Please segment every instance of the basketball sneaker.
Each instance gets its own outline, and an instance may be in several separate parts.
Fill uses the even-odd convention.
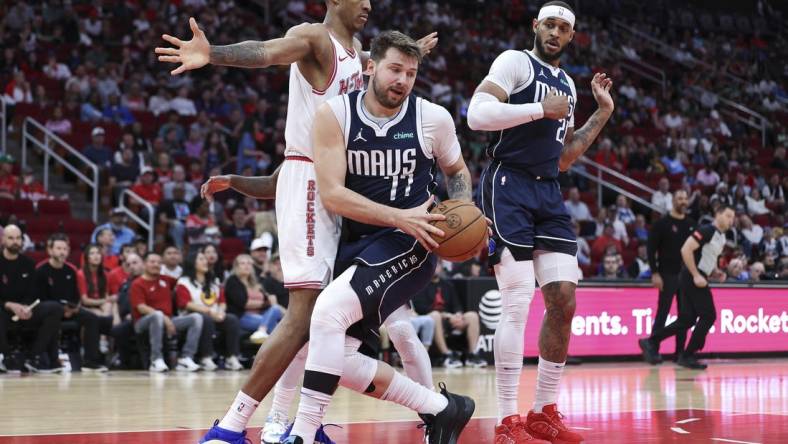
[[[159,358],[150,363],[149,370],[149,371],[155,373],[161,373],[169,371],[168,367],[162,358]]]
[[[30,359],[25,360],[23,366],[31,373],[36,373],[47,374],[60,373],[64,369],[60,365],[59,361],[56,361],[54,366],[47,365],[43,361],[39,356],[37,356]]]
[[[287,416],[283,415],[280,412],[276,412],[268,416],[262,430],[261,439],[262,444],[278,444],[282,441],[282,437],[289,429],[291,425],[288,420]]]
[[[661,362],[661,359],[657,348],[649,338],[643,338],[638,340],[638,344],[642,351],[643,357],[645,361],[652,365],[655,365]]]
[[[707,368],[707,364],[699,362],[694,355],[689,355],[685,353],[682,353],[677,360],[676,363],[681,366],[686,368],[698,370],[704,370]]]
[[[225,370],[232,371],[236,371],[243,370],[244,368],[237,356],[232,356],[228,358],[227,358],[225,362]]]
[[[176,371],[195,372],[200,370],[200,366],[195,363],[192,358],[188,357],[181,357],[177,361]]]
[[[217,364],[214,361],[211,357],[203,357],[200,361],[200,367],[203,371],[210,372],[216,371],[218,368]]]
[[[475,409],[475,402],[471,398],[455,394],[448,392],[444,383],[440,383],[439,386],[441,394],[448,399],[447,407],[442,411],[436,415],[421,414],[420,416],[425,423],[419,426],[425,428],[425,443],[430,444],[456,444],[459,437],[462,431],[470,419]]]
[[[549,444],[549,441],[535,438],[529,434],[526,430],[525,424],[519,414],[515,414],[504,418],[501,424],[495,428],[495,444]]]
[[[471,353],[466,361],[466,366],[474,368],[482,368],[487,367],[488,364],[487,361],[476,353]]]
[[[526,431],[534,437],[546,440],[554,444],[574,444],[583,442],[583,437],[577,433],[572,431],[562,423],[563,416],[557,409],[556,404],[550,404],[543,407],[542,412],[538,413],[530,410],[526,418]]]
[[[240,432],[235,432],[218,427],[219,421],[217,419],[212,427],[198,443],[200,444],[212,441],[226,442],[228,444],[251,444],[250,440],[246,438],[246,431]]]
[[[322,424],[317,431],[314,438],[314,444],[336,444],[325,432]],[[290,434],[295,423],[291,423],[281,438],[283,443],[299,443],[306,444],[301,437],[295,436],[291,436]]]
[[[0,354],[0,373],[6,373],[8,372],[8,368],[6,366],[5,362],[5,358],[3,354],[1,352]]]
[[[459,368],[464,366],[463,362],[460,358],[459,354],[456,352],[450,352],[452,353],[445,354],[443,358],[442,366],[446,368]]]

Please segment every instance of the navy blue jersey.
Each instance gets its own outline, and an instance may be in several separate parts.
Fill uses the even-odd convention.
[[[403,105],[401,111],[381,128],[366,113],[362,105],[364,91],[356,91],[344,96],[346,119],[344,128],[347,140],[347,160],[346,187],[377,203],[396,208],[405,209],[420,206],[430,195],[435,186],[435,159],[427,156],[421,129],[420,114],[417,110],[421,99],[411,95]],[[343,222],[343,239],[352,241],[388,228],[361,223],[347,218]]]
[[[488,147],[487,155],[510,168],[524,171],[531,175],[546,178],[558,177],[558,163],[564,144],[564,139],[573,116],[576,104],[572,81],[563,70],[552,68],[537,59],[527,51],[523,51],[525,63],[531,63],[532,80],[526,83],[524,88],[514,91],[510,94],[508,103],[514,104],[540,103],[552,88],[557,94],[569,96],[569,114],[566,119],[558,120],[543,118],[532,122],[526,123],[501,131],[499,138]]]

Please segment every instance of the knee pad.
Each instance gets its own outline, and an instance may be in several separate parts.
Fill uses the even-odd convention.
[[[409,360],[417,347],[423,347],[417,333],[409,320],[397,320],[394,322],[386,324],[389,336],[395,348],[400,354],[403,360]]]
[[[346,337],[345,346],[345,360],[343,374],[339,381],[340,385],[359,393],[364,393],[369,390],[374,380],[377,371],[378,365],[377,361],[358,352],[361,342],[354,338]],[[371,390],[374,391],[374,386]]]
[[[577,257],[568,254],[541,250],[534,251],[534,268],[536,279],[541,287],[553,282],[569,282],[577,284],[579,280],[581,272],[578,265]]]

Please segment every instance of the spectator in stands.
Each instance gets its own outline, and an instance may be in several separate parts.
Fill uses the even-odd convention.
[[[479,314],[464,307],[456,294],[453,284],[441,277],[442,267],[438,266],[429,285],[414,296],[412,301],[415,312],[419,315],[428,315],[433,318],[435,325],[435,333],[434,342],[442,356],[439,364],[448,368],[455,368],[467,365],[473,367],[485,367],[488,363],[476,353],[476,349],[480,330]],[[460,353],[451,351],[448,347],[446,340],[446,335],[462,334],[466,333],[467,345],[467,358],[464,365]]]
[[[202,133],[196,127],[190,127],[188,137],[184,142],[184,150],[186,155],[192,159],[203,159],[204,139]]]
[[[112,193],[112,200],[113,204],[119,202],[119,198],[123,191],[133,186],[137,179],[140,173],[139,163],[135,159],[135,153],[132,147],[124,147],[120,152],[120,159],[115,161],[112,166],[109,173],[109,187]]]
[[[594,240],[591,247],[591,256],[593,261],[596,261],[600,259],[607,248],[611,245],[615,247],[617,252],[621,253],[623,250],[623,245],[621,241],[615,238],[615,231],[612,223],[607,222],[604,226],[603,233]]]
[[[114,322],[117,312],[117,295],[109,294],[107,282],[107,272],[102,264],[104,259],[101,246],[96,244],[89,244],[83,252],[83,265],[77,272],[77,279],[80,296],[80,302],[85,309],[99,316],[99,322],[103,326],[99,329],[109,333]]]
[[[141,86],[138,82],[133,82],[126,92],[124,94],[122,98],[122,105],[131,111],[145,111],[146,107],[146,103],[145,100],[146,96]]]
[[[268,232],[264,232],[261,236],[253,240],[250,246],[250,255],[253,261],[253,268],[255,276],[262,281],[265,272],[267,268],[267,264],[273,245],[274,237]]]
[[[167,245],[163,251],[162,258],[161,275],[170,277],[177,280],[182,276],[183,270],[181,265],[182,261],[182,249],[172,245]]]
[[[148,102],[148,110],[156,116],[171,111],[171,101],[172,95],[166,88],[160,87],[154,95],[151,96]],[[159,135],[163,137],[163,134],[160,130]]]
[[[197,114],[197,111],[194,102],[189,97],[189,90],[185,87],[181,87],[178,91],[177,96],[170,100],[170,109],[173,110],[182,116],[193,116]]]
[[[115,237],[112,228],[104,228],[97,232],[95,245],[100,249],[100,254],[102,257],[102,263],[104,270],[111,271],[119,266],[119,256],[112,254],[112,250],[115,243]],[[81,266],[85,266],[85,260],[89,258],[86,254],[82,258]]]
[[[64,305],[63,318],[67,320],[75,320],[82,331],[82,346],[84,350],[84,358],[81,369],[89,371],[106,372],[107,368],[102,364],[99,352],[99,341],[101,333],[108,334],[111,327],[111,321],[108,326],[95,314],[82,307],[80,303],[81,298],[79,293],[76,270],[74,266],[66,262],[70,250],[68,237],[61,233],[56,233],[49,236],[47,243],[47,251],[50,259],[37,267],[35,274],[34,294],[43,301],[56,301]]]
[[[65,118],[63,114],[63,107],[61,103],[58,103],[53,109],[53,114],[46,122],[45,126],[49,130],[60,136],[66,136],[71,134],[72,130],[72,125],[69,119]]]
[[[189,163],[189,169],[187,173],[187,178],[197,189],[201,186],[205,179],[204,175],[204,171],[201,160],[197,159],[192,159]]]
[[[109,170],[112,164],[112,151],[109,147],[105,145],[105,129],[97,126],[91,131],[92,143],[85,147],[82,153],[92,162],[98,166],[103,171]]]
[[[747,184],[747,176],[739,172],[736,176],[736,184],[731,188],[731,192],[736,196],[739,189],[743,190],[742,191],[742,196],[746,196],[750,194],[752,187]]]
[[[208,171],[215,167],[223,165],[225,161],[229,158],[229,149],[225,138],[221,132],[217,131],[210,131],[205,138],[205,147],[202,153],[202,160],[205,170]]]
[[[720,181],[720,177],[717,172],[710,168],[709,164],[707,163],[697,172],[696,177],[696,182],[706,187],[713,187],[717,185]]]
[[[777,148],[774,152],[774,156],[770,165],[771,168],[784,171],[788,169],[788,162],[786,159],[786,148],[781,146]]]
[[[710,200],[715,201],[716,200],[719,205],[724,205],[733,206],[733,196],[729,192],[727,183],[725,181],[721,181],[717,186],[715,194],[713,194]]]
[[[761,242],[763,238],[764,232],[763,228],[759,224],[755,224],[749,216],[742,214],[739,219],[740,223],[739,224],[742,236],[744,238],[741,244],[743,251],[748,258],[752,257],[753,251],[753,247],[757,247]]]
[[[190,245],[196,245],[200,246],[208,244],[218,244],[220,237],[220,233],[215,221],[215,217],[210,213],[210,203],[198,196],[192,199],[190,206],[190,213],[186,220],[186,231]]]
[[[648,238],[648,229],[646,225],[646,220],[644,215],[638,214],[635,219],[635,225],[633,229],[633,233],[636,240],[640,243],[645,243]]]
[[[663,123],[666,128],[670,130],[675,129],[682,129],[685,123],[684,120],[676,108],[672,108],[663,118]]]
[[[148,250],[148,240],[144,237],[139,235],[134,238],[133,243],[135,252],[141,257],[146,257]]]
[[[35,340],[29,350],[29,361],[25,367],[36,370],[57,367],[57,362],[45,365],[42,361],[47,350],[58,338],[63,310],[63,306],[56,300],[41,300],[39,304],[31,308],[31,304],[39,297],[33,290],[35,267],[34,261],[22,253],[22,231],[15,225],[8,225],[3,228],[2,239],[2,254],[0,254],[0,317],[0,373],[20,370],[20,364],[11,360],[11,349],[8,343],[8,332],[18,327],[36,330]],[[11,320],[14,315],[20,320],[15,323]]]
[[[110,221],[95,228],[91,237],[91,242],[97,242],[97,234],[103,229],[107,228],[111,229],[115,239],[111,251],[112,255],[116,255],[120,254],[122,246],[132,242],[136,234],[126,225],[126,215],[123,209],[119,208],[113,208],[110,213]]]
[[[213,360],[214,350],[213,341],[216,330],[221,330],[225,339],[226,369],[235,371],[243,369],[238,358],[240,354],[240,326],[238,317],[231,313],[227,313],[224,295],[219,280],[212,274],[206,255],[199,250],[191,253],[184,263],[183,274],[176,285],[177,306],[182,313],[199,313],[203,319],[203,328],[200,341],[200,352],[202,356],[200,363],[202,369],[208,371],[214,371],[218,368]]]
[[[72,76],[71,72],[69,68],[66,64],[58,62],[56,57],[54,53],[50,53],[48,57],[47,63],[42,70],[45,75],[50,78],[58,80],[67,80]]]
[[[640,171],[646,171],[649,167],[651,155],[650,157],[647,146],[642,143],[638,145],[637,149],[631,152],[627,163],[628,169]]]
[[[578,187],[573,187],[569,189],[568,198],[564,203],[567,210],[573,221],[579,222],[592,220],[592,217],[588,207],[585,203],[580,200],[580,193]]]
[[[774,228],[766,227],[763,231],[763,237],[758,247],[758,256],[762,257],[769,256],[779,257],[779,243],[774,233],[778,231],[781,235],[783,231],[779,228]]]
[[[622,221],[616,217],[618,211],[616,205],[612,205],[607,209],[608,221],[613,225],[614,231],[614,238],[620,241],[625,246],[629,244],[629,237],[626,225]]]
[[[17,70],[13,75],[12,80],[6,85],[3,97],[2,98],[6,103],[9,116],[8,121],[11,122],[15,105],[19,103],[33,103],[32,89],[30,83],[26,80],[24,70]]]
[[[616,219],[627,225],[631,224],[635,222],[635,215],[630,208],[628,199],[623,195],[617,195],[616,204],[616,208],[615,219]]]
[[[208,261],[209,266],[217,279],[222,282],[226,277],[226,271],[224,262],[216,244],[208,244],[202,247],[202,251],[205,255]]]
[[[591,261],[590,256],[590,247],[587,241],[580,233],[580,225],[578,222],[574,222],[573,224],[576,237],[577,241],[577,253],[578,263],[585,266],[590,265]]]
[[[647,245],[643,243],[638,245],[637,255],[632,263],[627,270],[629,277],[636,279],[651,279],[651,273],[647,251]]]
[[[673,198],[670,189],[670,183],[667,178],[663,177],[658,181],[658,190],[654,192],[651,200],[652,204],[660,209],[664,213],[668,213],[672,208],[672,202]]]
[[[758,282],[762,280],[762,278],[766,272],[764,264],[761,262],[754,262],[750,267],[749,272],[750,280],[753,282]]]
[[[146,165],[145,160],[143,156],[146,152],[139,151],[135,141],[135,135],[130,131],[124,131],[121,138],[118,148],[114,154],[113,161],[117,163],[121,161],[123,151],[129,147],[132,151],[133,155],[131,163],[137,164],[138,170]],[[146,151],[144,144],[141,150]]]
[[[173,191],[175,187],[179,185],[183,187],[184,191],[184,198],[187,202],[191,202],[198,194],[197,187],[192,182],[187,180],[186,173],[183,167],[179,164],[173,167],[171,180],[164,184],[164,199],[173,199]]]
[[[289,301],[289,294],[287,290],[284,286],[283,275],[280,258],[278,253],[273,253],[270,257],[266,269],[263,274],[262,282],[261,282],[265,292],[276,296],[278,304],[285,308],[287,308]]]
[[[609,138],[605,138],[599,143],[599,147],[593,160],[604,166],[620,171],[623,169],[623,165],[617,153],[613,149],[612,142]]]
[[[17,176],[13,174],[13,170],[15,161],[13,157],[9,154],[0,154],[0,198],[13,199],[16,197],[18,191],[19,183]]]
[[[179,122],[179,114],[173,110],[168,112],[168,120],[165,124],[160,127],[158,132],[158,136],[167,139],[167,135],[172,131],[174,131],[174,141],[179,147],[185,139],[185,131],[183,127]]]
[[[765,199],[762,196],[760,191],[757,187],[753,187],[750,193],[750,195],[745,197],[747,213],[754,216],[769,214],[771,211],[767,208]]]
[[[55,197],[48,193],[40,181],[36,180],[33,168],[28,166],[22,168],[22,175],[18,190],[19,190],[19,198],[29,200],[35,203],[41,200],[48,199],[52,199]],[[68,196],[65,194],[64,198]]]
[[[734,208],[737,214],[742,213],[746,213],[747,204],[746,197],[747,190],[742,187],[738,187],[735,191],[732,198]]]
[[[781,207],[786,203],[785,187],[780,182],[780,175],[775,173],[770,177],[769,182],[762,187],[762,195],[767,201],[768,205],[778,205]]]
[[[241,328],[247,332],[251,332],[250,341],[254,343],[262,343],[280,322],[284,314],[284,309],[279,305],[275,295],[266,293],[262,286],[259,278],[255,275],[252,256],[241,254],[234,259],[232,271],[225,283],[225,293],[227,304],[227,311],[239,317]]]
[[[602,261],[602,268],[598,277],[607,280],[619,280],[627,277],[617,254],[606,254],[605,255]]]
[[[747,265],[746,258],[740,258],[736,257],[730,261],[726,270],[727,276],[727,280],[732,282],[741,281],[745,281],[749,280],[750,276],[746,269]]]
[[[186,221],[190,214],[190,207],[188,202],[185,198],[185,190],[183,184],[178,183],[171,187],[173,198],[162,201],[159,207],[159,221],[167,226],[167,232],[176,248],[183,250],[186,230]]]
[[[141,259],[135,252],[132,245],[126,244],[121,249],[121,253],[119,256],[120,265],[106,273],[106,280],[107,294],[111,297],[115,297],[118,295],[120,288],[130,277],[132,264],[129,260],[129,256],[135,255],[141,264]]]
[[[88,95],[88,100],[81,105],[80,112],[80,120],[84,122],[98,122],[104,119],[104,115],[102,109],[100,94],[95,90]]]
[[[137,334],[147,333],[150,345],[150,362],[149,371],[154,372],[165,372],[169,370],[163,359],[162,346],[162,341],[164,334],[171,338],[182,332],[186,331],[186,339],[177,362],[176,370],[194,372],[201,368],[193,360],[198,348],[202,331],[203,317],[197,313],[180,316],[173,316],[174,311],[172,293],[175,281],[171,278],[160,275],[161,257],[152,251],[144,258],[144,273],[133,281],[129,293],[134,323],[134,329]]]
[[[155,173],[151,167],[146,166],[141,169],[138,182],[131,187],[131,191],[138,195],[147,202],[151,204],[155,207],[158,206],[161,201],[163,192],[161,185],[156,180]]]
[[[244,242],[244,245],[248,247],[254,237],[254,229],[251,224],[251,217],[247,212],[246,208],[242,206],[236,206],[232,211],[232,225],[225,230],[225,237],[232,237],[240,239]]]

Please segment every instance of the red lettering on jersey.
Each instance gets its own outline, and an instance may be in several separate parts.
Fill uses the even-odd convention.
[[[315,212],[314,203],[316,196],[316,182],[310,179],[307,183],[307,189],[306,193],[307,197],[306,210],[306,234],[307,246],[306,250],[307,256],[313,257],[315,253],[314,248],[315,226]]]
[[[343,95],[348,93],[348,83],[344,80],[340,80],[339,95]]]

